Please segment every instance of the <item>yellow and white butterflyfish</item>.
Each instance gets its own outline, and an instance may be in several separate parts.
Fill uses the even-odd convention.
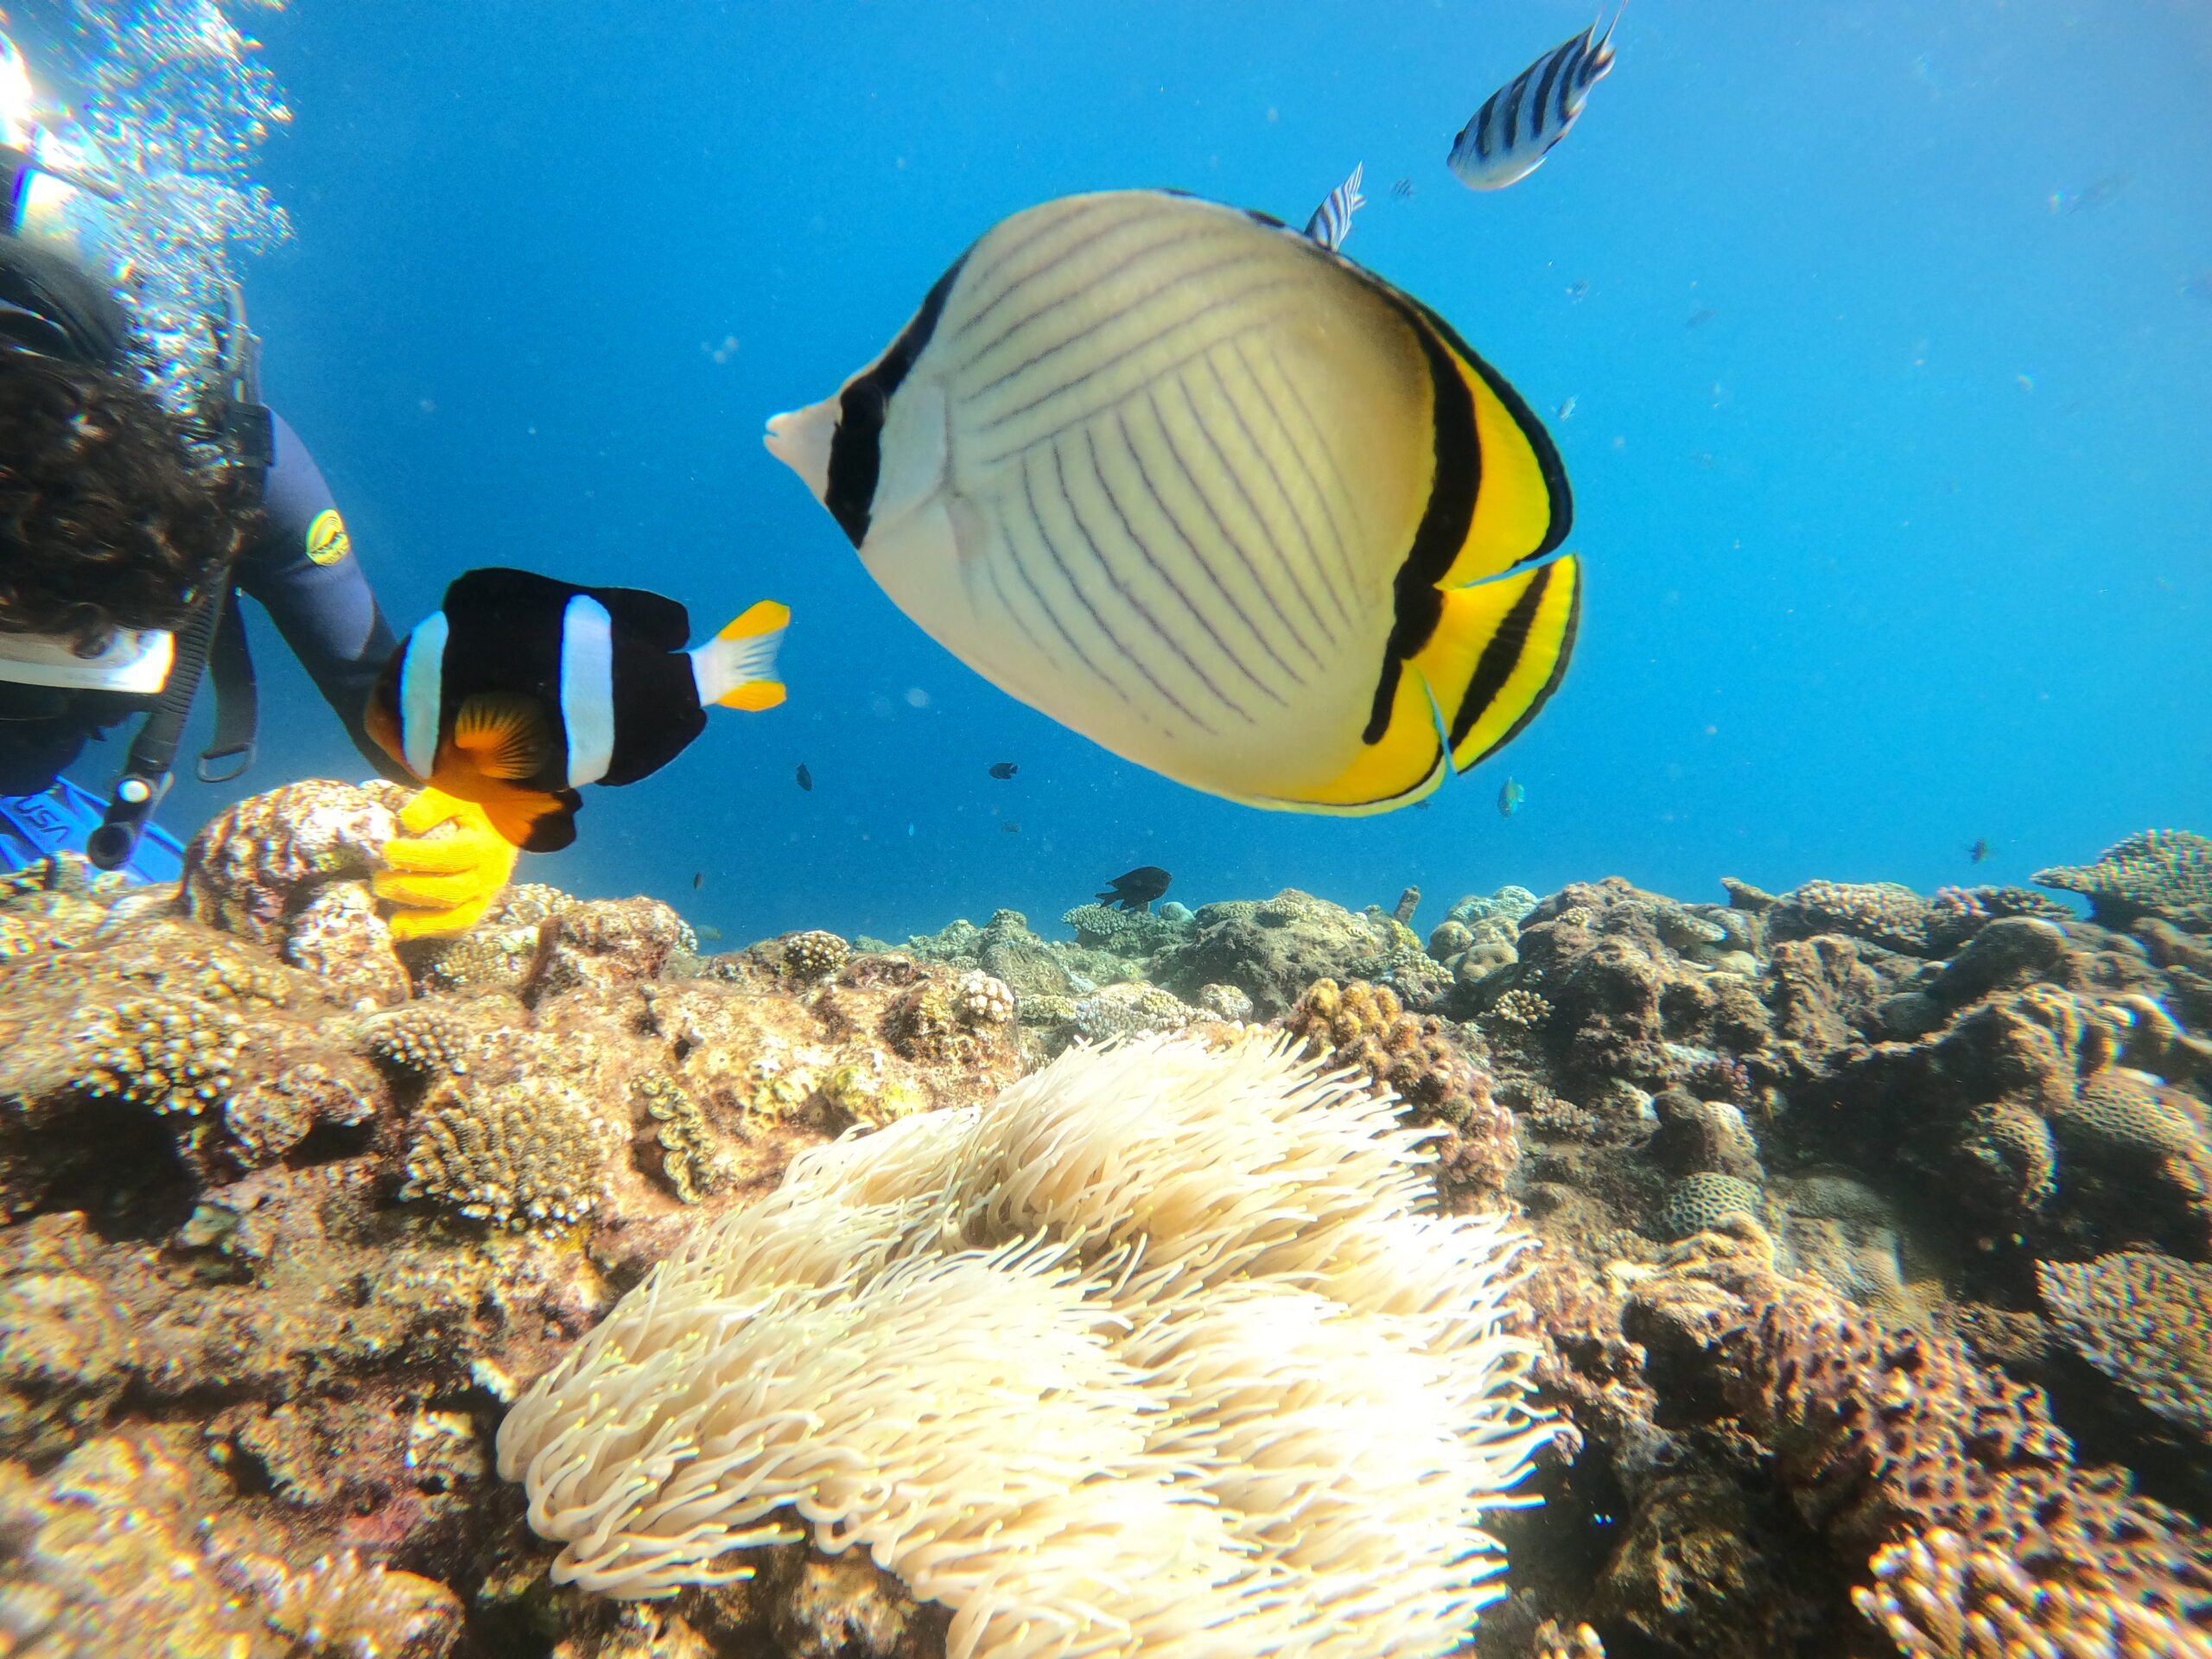
[[[1524,401],[1428,307],[1274,220],[1185,196],[1135,190],[1070,197],[1021,212],[992,228],[941,278],[893,345],[829,400],[772,419],[766,442],[821,499],[889,596],[930,635],[1001,689],[1127,759],[1198,789],[1258,807],[1350,815],[1381,812],[1418,800],[1516,735],[1560,682],[1574,635],[1582,583],[1576,559],[1556,553],[1571,522],[1571,494],[1555,448]]]

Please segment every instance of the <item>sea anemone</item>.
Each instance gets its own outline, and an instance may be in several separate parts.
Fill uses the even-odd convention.
[[[1505,1331],[1524,1236],[1498,1217],[1443,1217],[1426,1211],[1421,1131],[1400,1128],[1394,1105],[1258,1035],[1217,1051],[1178,1037],[1070,1053],[982,1108],[922,1114],[803,1154],[775,1195],[698,1231],[515,1407],[499,1433],[499,1471],[527,1485],[531,1526],[563,1546],[554,1577],[624,1599],[751,1575],[753,1548],[806,1535],[831,1553],[859,1544],[915,1592],[952,1607],[952,1655],[1443,1655],[1503,1591],[1503,1548],[1479,1527],[1485,1511],[1524,1502],[1511,1491],[1552,1430],[1522,1401],[1532,1344]]]

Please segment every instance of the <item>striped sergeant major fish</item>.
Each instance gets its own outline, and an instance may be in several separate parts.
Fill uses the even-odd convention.
[[[683,605],[646,590],[585,587],[513,569],[467,571],[448,587],[441,610],[416,626],[386,664],[372,696],[365,728],[380,747],[422,783],[479,805],[503,836],[524,851],[555,851],[573,842],[581,785],[631,784],[666,765],[704,729],[708,706],[759,710],[782,703],[785,688],[773,677],[775,653],[790,616],[785,606],[764,600],[696,650],[685,651],[691,626]]]
[[[1414,803],[1517,734],[1560,681],[1576,630],[1580,563],[1559,551],[1573,517],[1568,482],[1554,445],[1522,398],[1429,307],[1268,217],[1171,193],[1127,191],[1062,198],[1002,220],[951,265],[890,346],[825,401],[773,418],[766,442],[821,500],[887,595],[926,632],[1000,688],[1123,758],[1202,791],[1262,808],[1363,816]]]
[[[1314,211],[1305,228],[1305,235],[1321,246],[1333,251],[1340,250],[1351,229],[1353,214],[1367,202],[1360,191],[1364,163],[1359,163],[1340,186],[1332,192]]]
[[[1618,12],[1601,36],[1597,24],[1550,52],[1490,97],[1457,137],[1447,158],[1451,169],[1470,189],[1502,189],[1533,172],[1579,118],[1591,86],[1610,72],[1616,58],[1609,41],[1621,15]]]

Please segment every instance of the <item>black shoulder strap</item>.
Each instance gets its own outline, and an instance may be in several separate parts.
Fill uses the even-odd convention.
[[[201,753],[194,773],[202,783],[221,783],[235,779],[252,766],[256,755],[257,730],[257,689],[238,593],[233,588],[228,593],[206,666],[214,693],[215,731],[209,747]]]

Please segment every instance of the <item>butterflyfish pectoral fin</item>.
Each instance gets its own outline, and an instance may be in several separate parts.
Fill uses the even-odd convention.
[[[788,607],[770,600],[755,603],[720,631],[714,639],[691,652],[695,684],[701,705],[756,711],[778,706],[785,700],[785,687],[774,677],[776,656],[791,615]]]
[[[1581,598],[1581,571],[1579,559],[1570,554],[1491,582],[1445,592],[1442,613],[1431,637],[1408,665],[1427,685],[1445,720],[1453,766],[1465,772],[1509,741],[1531,721],[1564,676],[1576,633]]]
[[[537,700],[519,693],[486,692],[469,697],[456,713],[450,741],[484,777],[509,781],[531,777],[543,766],[550,746],[544,713]]]

